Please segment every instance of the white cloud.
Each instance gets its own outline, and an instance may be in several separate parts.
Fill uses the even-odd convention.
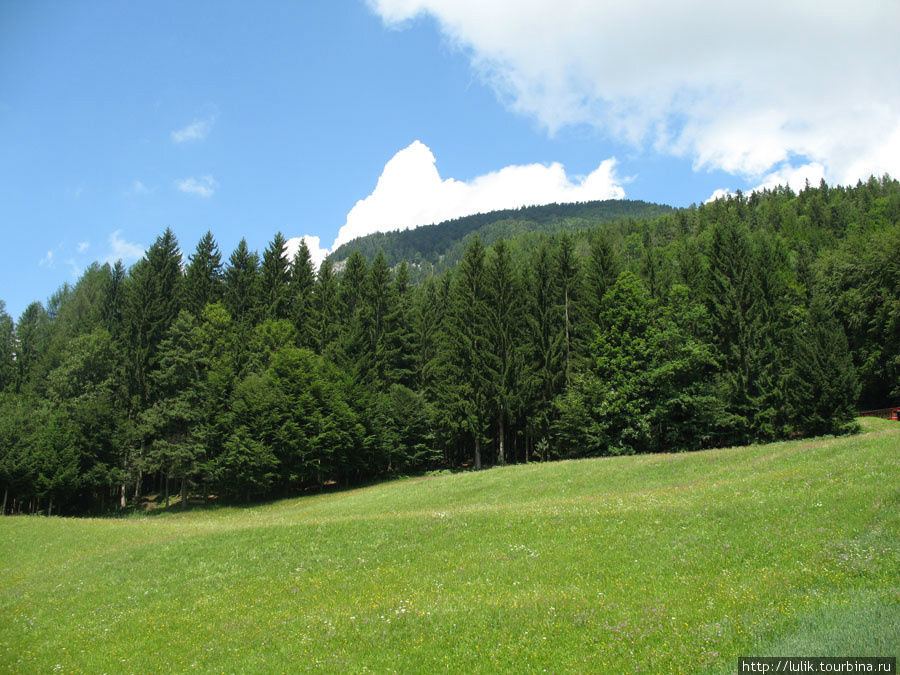
[[[825,169],[820,163],[811,163],[796,168],[786,164],[765,176],[760,184],[750,190],[744,191],[748,193],[772,189],[779,186],[787,186],[796,192],[803,190],[808,182],[811,187],[818,187],[820,181],[825,178]],[[706,204],[720,198],[735,194],[731,189],[718,189],[706,200]]]
[[[286,245],[286,255],[287,259],[292,261],[300,247],[301,240],[305,240],[309,250],[314,270],[317,270],[330,251],[326,248],[322,248],[320,244],[320,236],[304,235],[300,237],[294,237],[287,240]]]
[[[215,116],[211,116],[204,119],[199,119],[195,120],[190,124],[180,129],[172,131],[170,135],[172,141],[177,144],[202,141],[208,136],[214,126],[215,120]]]
[[[150,194],[152,190],[145,185],[142,181],[136,179],[132,181],[130,186],[126,191],[126,195],[131,196],[142,196]]]
[[[78,244],[76,248],[78,253],[84,253],[89,247],[89,242],[85,241],[78,243]]]
[[[792,164],[820,165],[831,182],[852,183],[873,173],[900,173],[900,81],[895,72],[900,56],[897,28],[900,24],[900,3],[874,0],[852,3],[835,0],[765,0],[737,5],[716,0],[601,2],[558,0],[551,2],[511,0],[367,0],[388,26],[401,27],[421,14],[433,15],[447,39],[469,56],[476,71],[514,111],[536,118],[551,134],[567,125],[587,124],[634,145],[692,159],[696,169],[721,169],[755,182],[777,172],[793,170]]]
[[[40,267],[45,267],[52,268],[54,265],[54,253],[52,250],[48,250],[43,258],[39,262]]]
[[[178,190],[188,194],[193,194],[203,198],[208,198],[212,196],[219,185],[211,175],[206,175],[198,178],[193,177],[177,180],[175,184]]]
[[[141,245],[125,241],[121,236],[121,228],[110,234],[108,240],[110,247],[110,252],[107,256],[104,261],[113,264],[120,259],[126,265],[139,259],[144,255],[145,248]]]
[[[333,249],[357,237],[374,232],[408,228],[481,212],[556,202],[570,202],[622,198],[626,195],[620,180],[615,174],[615,159],[607,159],[587,177],[571,180],[560,163],[510,166],[467,181],[459,181],[452,178],[442,179],[435,165],[435,158],[430,149],[418,140],[400,151],[386,164],[374,190],[368,197],[357,202],[350,212],[333,245]]]
[[[708,199],[706,199],[704,203],[710,203],[715,201],[721,198],[726,198],[730,195],[734,194],[730,189],[724,188],[726,189],[716,189]]]

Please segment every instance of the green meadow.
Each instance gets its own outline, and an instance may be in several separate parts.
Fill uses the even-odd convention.
[[[405,479],[356,490],[316,495],[246,508],[210,508],[115,519],[0,517],[0,670],[19,672],[283,671],[518,672],[735,671],[738,655],[898,656],[900,651],[900,423],[867,419],[860,435],[689,453],[570,461]]]

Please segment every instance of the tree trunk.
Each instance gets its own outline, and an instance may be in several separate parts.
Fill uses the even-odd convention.
[[[5,515],[6,515],[6,510],[8,494],[8,485],[4,487],[4,493],[2,507],[2,512],[0,512],[0,514]]]
[[[476,432],[475,437],[475,469],[480,471],[481,467],[481,454],[480,441],[480,437]]]
[[[52,514],[53,503],[52,494],[49,498],[48,507],[48,514],[47,512],[48,517],[53,515]]]
[[[186,476],[182,476],[181,483],[181,488],[180,492],[181,504],[182,509],[186,508],[187,504],[187,483]]]
[[[569,381],[570,353],[570,329],[569,308],[568,289],[568,285],[566,285],[564,293],[565,297],[565,322],[566,344],[566,355],[565,378],[567,385]]]
[[[499,456],[498,458],[500,466],[505,464],[505,431],[502,411],[498,418],[499,433],[498,434],[499,443],[498,447],[499,451]]]
[[[127,501],[126,498],[126,486],[124,482],[122,482],[120,490],[120,507],[124,509],[126,506]]]
[[[135,502],[140,506],[141,491],[142,475],[142,471],[139,467],[136,480],[134,496]]]
[[[165,508],[169,508],[169,474],[168,469],[165,473],[164,487],[165,501]]]

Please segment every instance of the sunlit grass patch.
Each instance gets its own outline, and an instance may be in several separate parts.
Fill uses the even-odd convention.
[[[683,454],[572,461],[421,478],[245,508],[221,508],[126,519],[1,518],[0,667],[12,671],[141,672],[152,670],[285,670],[513,671],[732,670],[739,655],[807,652],[860,655],[856,646],[895,656],[900,590],[900,424],[863,419],[863,435]]]

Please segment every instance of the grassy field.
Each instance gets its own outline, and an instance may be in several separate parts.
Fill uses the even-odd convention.
[[[284,501],[253,508],[216,509],[123,519],[0,518],[0,669],[19,672],[278,671],[610,671],[735,671],[738,655],[900,655],[900,423],[865,419],[862,435],[693,453],[574,461],[405,480],[352,491]]]

